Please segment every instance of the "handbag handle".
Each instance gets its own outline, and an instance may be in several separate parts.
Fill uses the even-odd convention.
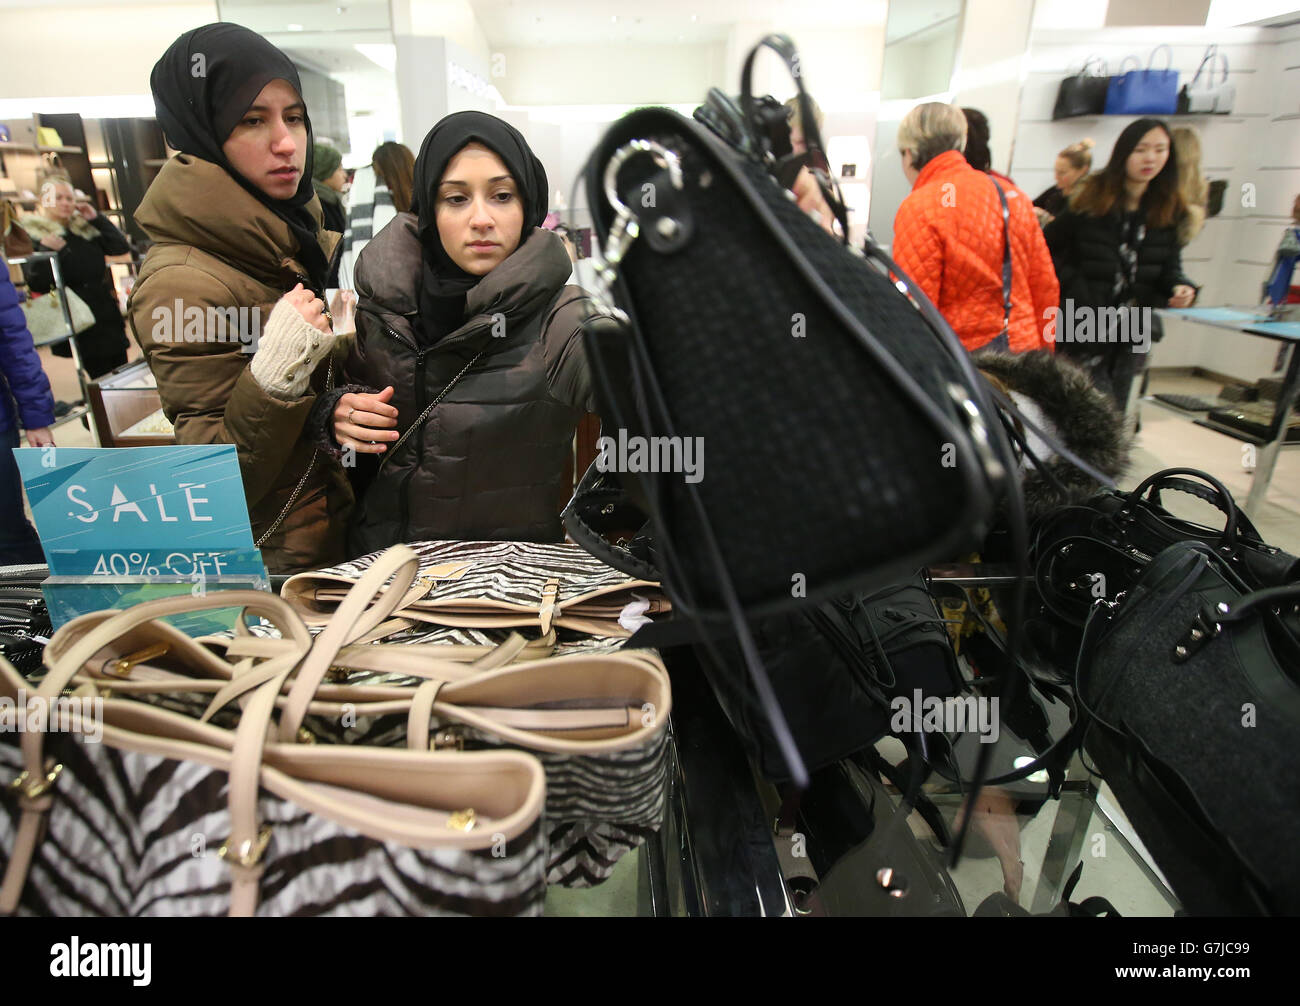
[[[49,701],[56,698],[81,669],[95,654],[136,626],[166,616],[214,609],[241,608],[241,616],[253,614],[271,621],[282,634],[292,639],[304,652],[311,644],[311,638],[305,626],[289,606],[275,595],[258,591],[237,590],[233,591],[215,591],[198,598],[188,594],[145,602],[132,606],[93,627],[47,664],[48,670],[35,695]],[[44,732],[25,732],[21,742],[25,768],[34,775],[42,771]]]
[[[419,556],[406,545],[397,545],[387,550],[378,557],[335,611],[325,629],[316,637],[288,695],[278,737],[284,742],[292,741],[311,701],[339,651],[352,640],[367,633],[391,615],[415,579],[419,569]],[[393,583],[387,590],[382,589],[391,576]]]
[[[1080,77],[1091,76],[1106,76],[1108,72],[1106,61],[1099,56],[1094,54],[1087,57],[1076,76]],[[1088,71],[1090,66],[1098,66],[1101,72],[1089,74]]]
[[[1223,66],[1223,84],[1228,81],[1229,67],[1227,55],[1218,51],[1217,44],[1212,44],[1207,46],[1205,53],[1188,88],[1190,90],[1194,89],[1206,64],[1210,64],[1210,85],[1213,86],[1213,77],[1215,68],[1221,59]]]
[[[1227,84],[1230,70],[1228,59],[1226,53],[1216,53],[1216,63],[1221,61],[1223,69],[1223,79],[1221,83]],[[1213,76],[1211,75],[1211,83],[1213,83]],[[1211,72],[1213,74],[1213,67]]]
[[[1162,44],[1155,47],[1150,53],[1146,69],[1150,71],[1154,69],[1152,65],[1154,61],[1156,53],[1162,50],[1166,52],[1168,60],[1164,72],[1172,70],[1173,55],[1171,47],[1167,44]]]
[[[1132,60],[1139,71],[1142,69],[1140,58],[1134,54],[1129,54],[1122,59],[1117,70],[1117,76],[1122,76],[1127,72],[1124,68],[1128,61]]]
[[[1277,602],[1300,598],[1300,582],[1287,585],[1262,589],[1245,594],[1231,602],[1222,602],[1215,608],[1215,620],[1220,623],[1241,621],[1256,608],[1262,605],[1271,605]]]
[[[741,104],[746,126],[755,142],[756,149],[764,151],[765,145],[761,137],[757,136],[754,130],[754,119],[756,104],[752,92],[752,74],[754,61],[759,51],[765,47],[770,48],[783,58],[795,82],[805,143],[809,151],[816,150],[826,157],[826,151],[812,107],[811,98],[804,87],[798,54],[792,39],[785,34],[773,33],[767,35],[750,49],[742,69],[741,94]],[[846,210],[841,205],[830,207],[841,227],[844,241],[848,241],[849,230]]]
[[[1215,505],[1225,514],[1226,520],[1220,543],[1227,548],[1236,548],[1239,513],[1236,503],[1228,489],[1218,479],[1206,472],[1189,468],[1170,468],[1155,473],[1149,476],[1126,496],[1126,507],[1136,506],[1140,502],[1142,494],[1150,488],[1152,501],[1162,487],[1179,489],[1178,480],[1171,480],[1170,476],[1189,475],[1209,483],[1218,492],[1218,501]]]

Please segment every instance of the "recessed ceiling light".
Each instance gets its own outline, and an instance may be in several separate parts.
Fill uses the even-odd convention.
[[[691,15],[691,22],[694,23],[698,21],[698,15]]]
[[[292,31],[303,31],[303,25],[299,24],[287,24],[287,30]]]
[[[611,18],[611,23],[617,23],[618,19],[618,15],[612,15]]]

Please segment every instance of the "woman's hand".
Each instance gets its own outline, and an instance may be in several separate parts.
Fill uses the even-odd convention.
[[[387,443],[398,439],[397,425],[398,409],[388,404],[394,393],[394,388],[390,385],[378,394],[347,393],[342,396],[334,412],[334,437],[341,447],[351,447],[359,453],[384,453],[387,449]]]
[[[75,207],[77,211],[85,220],[90,221],[94,220],[98,215],[97,211],[89,202],[78,202]]]
[[[1173,288],[1173,294],[1168,302],[1168,307],[1173,308],[1185,308],[1190,306],[1194,301],[1196,294],[1195,288],[1185,284],[1179,284]]]
[[[329,321],[325,316],[325,305],[311,290],[304,288],[300,282],[284,296],[283,300],[289,303],[307,323],[325,334],[333,334]]]
[[[48,235],[41,240],[41,246],[56,252],[63,250],[67,243],[65,239],[57,235]]]
[[[833,226],[834,216],[824,198],[819,184],[807,167],[802,167],[799,172],[792,187],[798,206],[829,233],[834,234]]]
[[[1054,216],[1042,207],[1035,207],[1035,213],[1039,223],[1040,227],[1044,227],[1054,219]]]
[[[31,429],[26,431],[26,439],[29,446],[33,448],[38,448],[48,446],[54,446],[55,442],[50,427]]]

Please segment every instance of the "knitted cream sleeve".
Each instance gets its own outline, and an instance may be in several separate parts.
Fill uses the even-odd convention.
[[[305,321],[295,308],[282,299],[275,307],[262,330],[250,367],[254,379],[269,395],[286,400],[300,399],[307,391],[311,375],[317,366],[330,352],[335,336],[323,333]]]

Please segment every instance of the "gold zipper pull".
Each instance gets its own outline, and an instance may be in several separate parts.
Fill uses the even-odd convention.
[[[136,651],[116,660],[107,661],[102,672],[107,675],[123,678],[129,677],[131,669],[139,663],[165,655],[170,652],[171,643],[160,642]]]

